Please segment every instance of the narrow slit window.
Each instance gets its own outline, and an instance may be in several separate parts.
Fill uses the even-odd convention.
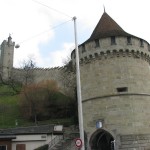
[[[100,47],[99,39],[96,39],[95,42],[95,47]]]
[[[130,45],[132,44],[131,37],[132,36],[128,36],[127,39],[127,44]]]
[[[115,36],[111,36],[111,45],[116,45],[116,37]]]
[[[143,47],[144,47],[144,44],[143,39],[140,39],[140,46]]]
[[[120,92],[118,93],[123,92],[127,92],[128,90],[128,88],[126,87],[118,87],[117,90],[117,92]]]
[[[85,46],[83,43],[82,48],[82,53],[86,51]]]

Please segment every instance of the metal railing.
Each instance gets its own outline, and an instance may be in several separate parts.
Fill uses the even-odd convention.
[[[48,150],[52,150],[50,149],[52,148],[58,143],[61,141],[62,141],[63,137],[64,136],[59,136],[61,135],[57,136],[48,143],[49,147],[48,146]]]

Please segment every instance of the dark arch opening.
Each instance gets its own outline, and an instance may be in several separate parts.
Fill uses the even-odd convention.
[[[98,130],[94,133],[93,134],[91,137],[90,142],[91,150],[114,150],[114,139],[112,135],[108,132],[102,129]]]

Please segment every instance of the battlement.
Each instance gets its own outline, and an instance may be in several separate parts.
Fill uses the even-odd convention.
[[[9,35],[8,39],[3,41],[1,45],[1,49],[2,48],[5,46],[10,46],[8,47],[13,46],[14,47],[15,46],[15,42],[13,42],[11,36]]]
[[[63,70],[61,69],[65,70],[65,67],[58,67],[46,68],[42,67],[44,68],[36,67],[31,70],[45,71],[49,71],[53,70],[51,71],[56,70]],[[22,68],[14,68],[15,70],[22,71],[24,69]]]
[[[34,71],[32,72],[41,73],[50,73],[48,74],[52,73],[53,74],[57,72],[67,72],[73,74],[74,74],[74,72],[68,71],[66,66],[61,66],[63,67],[58,67],[46,68],[42,68],[36,67],[30,70]],[[23,72],[26,71],[22,68],[13,68],[13,71],[16,72]]]
[[[130,37],[115,37],[115,40],[113,44],[111,40],[111,37],[107,37],[109,38],[99,39],[94,41],[86,42],[80,45],[79,48],[79,55],[80,61],[81,63],[88,62],[94,59],[108,58],[117,57],[122,57],[120,56],[127,57],[125,56],[140,58],[140,57],[143,58],[149,62],[150,51],[150,47],[148,42],[142,39],[135,37],[131,37],[130,41],[128,38]],[[73,63],[74,65],[75,63],[75,51],[73,51],[71,55]]]
[[[146,61],[150,64],[150,57],[147,53],[139,52],[141,51],[131,49],[130,51],[129,49],[123,50],[124,49],[117,50],[115,49],[111,51],[109,50],[108,50],[105,52],[95,53],[95,56],[90,55],[89,57],[81,58],[80,61],[81,64],[86,63],[88,63],[92,61],[92,60],[101,59],[107,59],[117,57],[131,57],[139,59],[142,59]]]
[[[75,76],[74,72],[68,71],[66,66],[63,67],[46,68],[35,68],[27,70],[26,70],[22,68],[13,68],[12,71],[12,78],[14,78],[14,80],[17,76],[17,80],[23,83],[25,83],[27,79],[27,78],[31,78],[32,82],[37,83],[46,80],[55,80],[60,88],[63,92],[66,90],[72,89],[72,92],[74,92],[74,88],[75,84],[72,85],[72,82],[73,84],[75,80]]]

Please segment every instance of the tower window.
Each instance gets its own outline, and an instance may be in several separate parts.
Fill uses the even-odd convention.
[[[111,36],[111,45],[116,45],[116,37],[115,36]]]
[[[143,47],[144,47],[144,44],[143,39],[140,39],[140,46]]]
[[[82,48],[82,53],[86,51],[85,46],[83,43]]]
[[[95,42],[95,47],[100,47],[99,39],[96,39]]]
[[[128,36],[127,39],[127,44],[131,45],[132,44],[131,37],[132,36]]]
[[[128,90],[128,88],[126,87],[119,87],[118,89],[117,87],[117,92],[120,92],[118,93],[123,92],[127,92]]]

